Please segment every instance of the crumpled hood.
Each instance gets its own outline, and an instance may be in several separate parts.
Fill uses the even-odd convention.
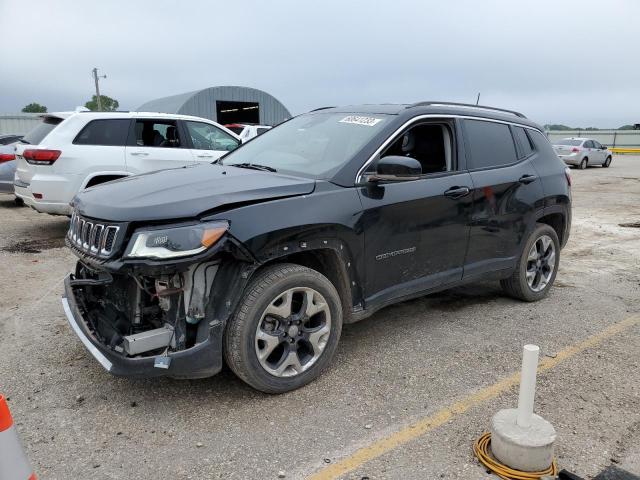
[[[164,170],[129,177],[90,188],[79,193],[72,202],[82,216],[114,222],[170,220],[185,218],[193,218],[210,210],[238,203],[260,201],[283,197],[309,194],[315,189],[315,180],[255,170],[213,164],[201,164],[193,166]]]

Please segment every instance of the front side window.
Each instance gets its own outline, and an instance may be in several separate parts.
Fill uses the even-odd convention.
[[[594,140],[593,142],[594,148],[598,149],[602,149],[602,145],[598,142]]]
[[[180,137],[176,121],[166,120],[147,120],[137,119],[135,126],[135,145],[149,147],[174,148],[178,148],[183,146],[183,142]]]
[[[282,172],[317,178],[329,178],[350,161],[354,155],[376,136],[388,121],[388,116],[383,114],[365,114],[326,112],[321,111],[298,116],[272,129],[268,135],[259,135],[224,158],[224,165],[245,164],[258,164]]]
[[[74,144],[83,145],[121,146],[125,146],[130,124],[130,119],[103,119],[101,120],[94,120],[88,123],[81,131],[73,141]]]
[[[515,144],[508,125],[495,122],[476,120],[465,120],[464,124],[464,128],[470,152],[470,169],[477,169],[503,166],[515,163],[517,159]]]
[[[414,126],[402,134],[387,147],[381,154],[381,158],[389,155],[410,157],[418,161],[421,165],[423,174],[428,174],[444,172],[452,170],[452,153],[453,147],[451,130],[448,125],[428,123]]]
[[[187,121],[186,126],[194,149],[204,150],[231,151],[237,148],[240,142],[237,139],[213,125],[201,122]]]
[[[513,127],[514,136],[517,142],[519,150],[518,158],[524,158],[530,155],[534,150],[533,146],[524,128],[520,127]]]

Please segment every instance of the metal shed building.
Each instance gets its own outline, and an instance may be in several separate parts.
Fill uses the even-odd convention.
[[[152,100],[138,107],[137,111],[159,112],[192,115],[210,119],[222,124],[237,123],[257,123],[267,125],[275,125],[291,117],[290,113],[285,106],[274,97],[263,91],[252,88],[236,86],[217,86],[196,91]]]

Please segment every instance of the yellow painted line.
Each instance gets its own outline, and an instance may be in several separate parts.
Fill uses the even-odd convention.
[[[618,147],[614,147],[609,149],[614,153],[625,153],[636,154],[640,154],[640,148],[631,148]]]
[[[485,401],[494,398],[507,391],[519,383],[520,371],[494,384],[484,388],[445,408],[375,442],[356,451],[344,459],[321,470],[307,477],[308,480],[324,480],[335,479],[392,450],[415,439],[428,432],[442,425],[455,416],[465,413],[468,409]],[[639,323],[640,315],[635,315],[615,324],[573,346],[568,347],[559,352],[554,358],[546,357],[539,363],[538,372],[548,371],[564,361]]]

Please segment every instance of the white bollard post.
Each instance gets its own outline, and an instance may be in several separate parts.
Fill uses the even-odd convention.
[[[537,370],[539,351],[539,347],[535,345],[525,345],[523,348],[523,356],[518,405],[517,417],[516,422],[518,426],[526,428],[530,427],[533,413]]]

